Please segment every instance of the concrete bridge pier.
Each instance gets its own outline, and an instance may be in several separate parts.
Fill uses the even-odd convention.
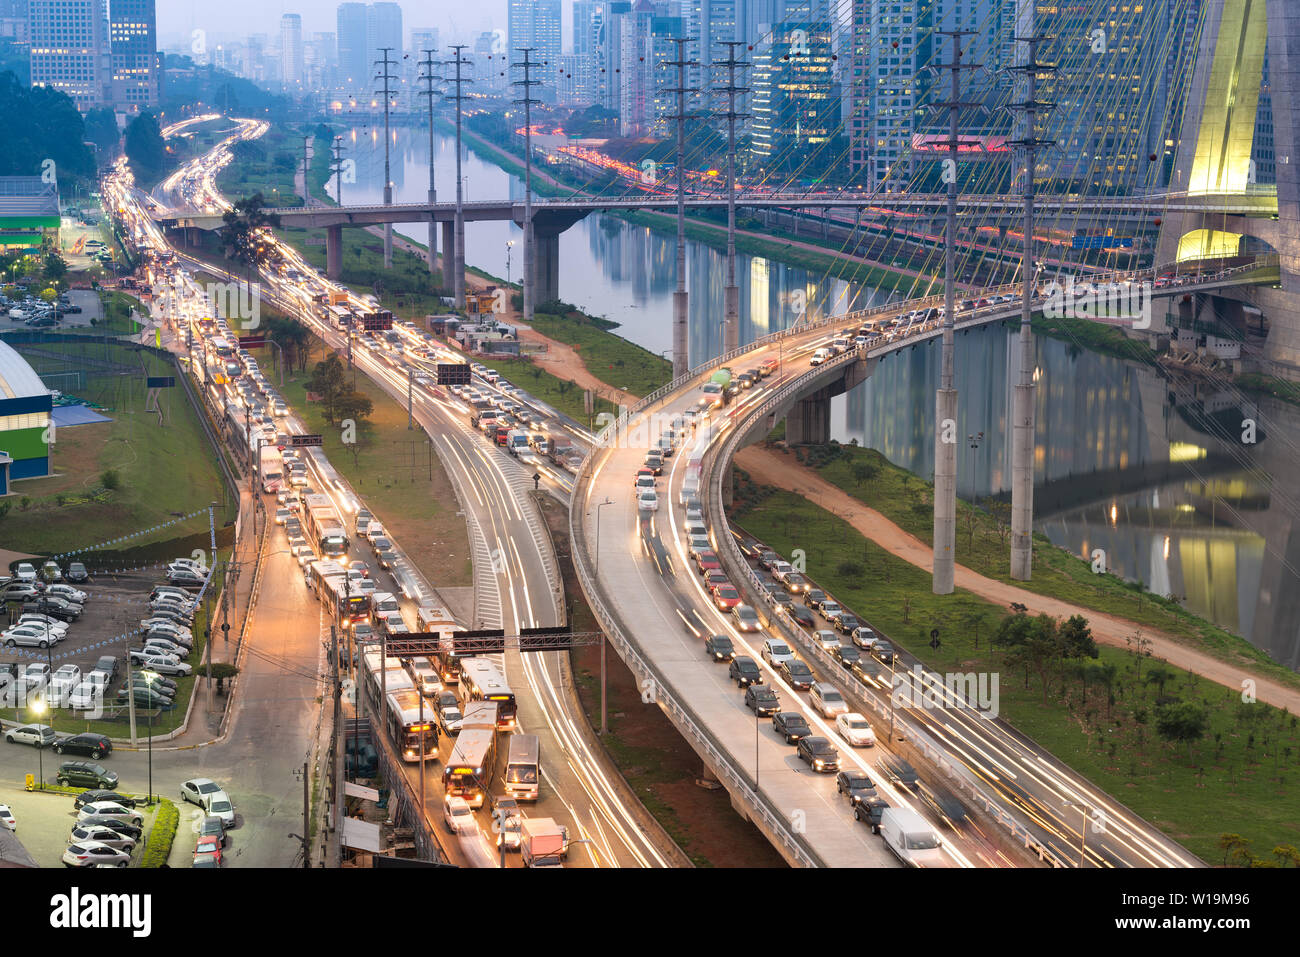
[[[797,402],[786,416],[786,441],[788,445],[815,444],[827,444],[830,438],[830,409],[831,389],[827,387]]]
[[[326,272],[327,278],[337,281],[341,278],[342,266],[342,226],[335,225],[326,228]]]
[[[455,221],[448,220],[441,223],[442,241],[441,245],[442,251],[442,287],[446,290],[452,290],[454,286],[454,268],[456,260],[455,249]]]
[[[536,235],[536,227],[534,227],[535,237],[534,278],[534,305],[559,298],[560,252],[559,233]]]

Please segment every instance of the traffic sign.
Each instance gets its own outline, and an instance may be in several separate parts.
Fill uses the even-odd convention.
[[[362,315],[362,327],[364,331],[386,331],[392,329],[393,323],[393,316],[391,311],[385,310],[378,311]]]
[[[306,447],[320,447],[323,443],[322,435],[318,434],[293,434],[289,436],[290,440],[290,446],[295,448]]]
[[[486,654],[501,653],[505,651],[505,635],[504,630],[497,629],[456,632],[453,637],[453,643],[454,653],[459,657],[463,657]]]
[[[471,367],[468,363],[452,364],[438,363],[437,368],[437,385],[465,385],[471,383]]]
[[[146,382],[147,389],[175,388],[175,378],[170,376],[164,376],[162,377],[147,377]]]
[[[250,348],[255,348],[265,345],[268,341],[266,336],[262,334],[254,334],[252,335],[242,335],[238,337],[239,344],[243,347]]]

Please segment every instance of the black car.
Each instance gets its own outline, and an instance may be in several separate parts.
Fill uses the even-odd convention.
[[[765,549],[758,554],[757,559],[758,564],[765,570],[770,570],[774,563],[781,560],[779,554],[774,551],[769,549]]]
[[[752,657],[740,654],[732,659],[729,670],[729,677],[737,682],[739,687],[745,687],[752,684],[761,682],[762,678],[759,667]]]
[[[872,655],[884,664],[893,664],[895,656],[895,651],[892,646],[887,642],[882,640],[876,642],[872,649]]]
[[[870,658],[860,656],[858,661],[851,665],[851,671],[858,680],[866,683],[883,681],[887,683],[889,679],[883,676],[883,670],[877,662]]]
[[[904,787],[910,790],[917,790],[919,786],[919,778],[914,768],[906,761],[900,758],[891,758],[882,762],[880,766],[890,781],[897,786]]]
[[[118,667],[118,659],[114,656],[102,656],[97,661],[94,670],[99,671],[108,675],[110,681],[116,678]]]
[[[58,741],[54,746],[55,752],[60,755],[67,753],[83,755],[98,759],[112,753],[112,742],[107,736],[96,733],[82,733]]]
[[[841,645],[832,651],[832,656],[836,658],[844,668],[851,668],[860,660],[861,656],[859,649],[851,645]]]
[[[25,602],[22,606],[22,613],[40,613],[67,622],[71,622],[77,619],[82,613],[82,606],[58,597],[49,595],[41,595],[33,600]]]
[[[826,595],[821,589],[813,588],[804,594],[803,602],[806,607],[811,608],[819,608],[822,602],[827,599]]]
[[[807,690],[811,687],[814,677],[809,666],[798,658],[792,658],[782,662],[779,669],[782,676],[793,687],[799,690]]]
[[[221,846],[225,848],[228,840],[222,818],[212,815],[206,815],[200,824],[198,832],[198,838],[213,836],[218,838]]]
[[[850,635],[862,625],[858,618],[852,614],[846,612],[840,615],[835,622],[835,626],[838,631],[845,635]]]
[[[733,643],[727,635],[715,634],[708,637],[705,641],[705,652],[715,661],[731,661],[735,656]]]
[[[806,629],[812,630],[816,627],[815,619],[810,610],[805,606],[794,605],[788,609],[791,616],[797,624]]]
[[[775,690],[766,684],[751,684],[746,688],[745,699],[746,706],[755,712],[757,716],[763,717],[773,715],[780,710],[780,701],[779,696]]]
[[[881,820],[884,810],[891,806],[887,802],[879,798],[869,798],[853,805],[853,811],[855,819],[869,825],[873,833],[879,833]]]
[[[74,562],[70,564],[65,576],[66,581],[73,583],[80,583],[90,581],[90,576],[84,564],[79,562]]]
[[[79,811],[83,805],[91,803],[106,802],[113,802],[134,810],[138,803],[135,798],[125,796],[116,791],[97,789],[91,789],[79,793],[74,799],[74,809]]]
[[[83,761],[66,761],[59,766],[56,776],[56,782],[62,786],[114,789],[119,781],[116,772],[107,770],[97,763]]]
[[[780,711],[772,715],[772,722],[774,730],[785,738],[786,744],[792,744],[810,735],[811,730],[804,716],[798,712]]]
[[[873,780],[865,772],[854,769],[839,771],[836,778],[837,788],[837,793],[848,796],[850,803],[855,805],[865,800],[874,799],[878,794]]]
[[[805,761],[814,771],[826,773],[838,770],[839,766],[839,755],[837,751],[827,738],[820,736],[809,735],[798,740],[797,753],[801,760]]]

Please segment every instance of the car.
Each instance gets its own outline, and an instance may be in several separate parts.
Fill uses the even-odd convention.
[[[771,716],[780,710],[780,699],[776,690],[765,684],[751,684],[745,690],[745,705],[758,716],[763,717]]]
[[[182,658],[192,650],[193,640],[192,635],[187,631],[176,628],[155,625],[144,631],[143,640],[145,644],[160,641],[182,649],[182,651],[177,653],[177,657]]]
[[[639,510],[643,511],[652,512],[657,511],[659,505],[657,493],[652,489],[646,489],[639,493],[637,502]]]
[[[792,657],[780,663],[779,672],[789,685],[799,690],[809,690],[814,680],[814,676],[809,666],[798,658]]]
[[[860,650],[856,647],[852,645],[837,644],[835,648],[831,649],[832,656],[838,660],[842,667],[851,669],[853,665],[859,661],[861,656]]]
[[[390,548],[377,550],[376,557],[377,561],[381,568],[391,570],[398,560],[397,552]]]
[[[89,756],[93,759],[98,759],[111,753],[113,749],[111,740],[105,735],[98,733],[81,733],[58,741],[54,746],[55,752],[61,755],[67,753]]]
[[[211,815],[219,818],[227,830],[231,829],[235,826],[236,820],[235,809],[232,801],[224,791],[218,791],[206,796],[206,805],[205,810]]]
[[[31,625],[44,632],[48,630],[49,635],[60,640],[66,637],[69,628],[69,624],[44,614],[36,612],[30,612],[20,615],[16,625]]]
[[[895,651],[892,645],[888,641],[880,640],[875,643],[871,649],[872,656],[884,664],[893,664],[895,657]]]
[[[775,563],[781,561],[780,555],[776,552],[770,549],[764,549],[759,551],[757,558],[758,564],[765,570],[770,571]]]
[[[804,606],[810,609],[817,609],[822,602],[826,600],[827,596],[821,589],[814,587],[805,592],[803,599]]]
[[[784,576],[780,581],[786,592],[792,595],[801,594],[807,591],[811,588],[811,582],[804,576],[797,572],[792,572]]]
[[[881,637],[871,628],[864,625],[859,625],[851,634],[851,639],[858,648],[869,651]]]
[[[177,644],[167,639],[155,635],[146,639],[140,650],[157,655],[169,655],[181,660],[187,657],[190,651],[189,647]]]
[[[35,566],[28,562],[21,562],[14,570],[14,577],[20,581],[27,582],[35,582],[37,579],[37,572]]]
[[[728,577],[721,569],[715,569],[705,573],[704,578],[705,587],[711,590],[717,586],[731,583]]]
[[[180,661],[175,656],[154,654],[147,651],[137,650],[131,650],[129,654],[133,665],[155,671],[164,675],[188,676],[192,670],[189,664]]]
[[[788,575],[796,573],[792,565],[785,561],[779,559],[771,563],[770,569],[773,579],[779,583],[783,582]]]
[[[779,667],[781,663],[794,657],[793,651],[789,647],[782,639],[774,638],[764,639],[761,652],[761,657],[774,667]]]
[[[84,804],[78,811],[78,821],[82,822],[89,818],[111,818],[120,819],[128,823],[138,826],[143,825],[143,815],[136,811],[114,802],[101,801]]]
[[[166,575],[168,583],[188,588],[200,588],[205,582],[205,577],[186,569],[173,569],[169,568]]]
[[[100,789],[90,789],[77,794],[74,799],[74,810],[80,810],[86,803],[111,802],[130,808],[135,808],[139,802],[134,798],[125,796],[115,791]]]
[[[778,711],[772,715],[772,724],[777,733],[784,737],[787,744],[793,744],[811,734],[811,730],[804,716],[800,712],[784,711]]]
[[[449,833],[471,833],[476,827],[473,812],[468,803],[463,797],[449,795],[444,798],[444,823]]]
[[[169,599],[192,608],[196,604],[195,597],[188,592],[177,587],[165,585],[157,585],[150,592],[148,599],[151,604],[162,599]]]
[[[90,576],[84,564],[80,562],[74,562],[69,565],[68,570],[65,575],[66,581],[79,584],[90,580]]]
[[[707,575],[709,571],[721,570],[721,564],[716,554],[711,549],[702,552],[697,556],[696,561],[697,570],[702,576]]]
[[[728,583],[719,585],[712,589],[714,603],[717,608],[724,611],[732,609],[739,605],[741,600],[740,594],[734,586]]]
[[[50,584],[46,590],[45,594],[61,598],[74,603],[84,605],[88,597],[87,593],[75,588],[71,585],[64,583]]]
[[[818,610],[827,621],[832,622],[842,611],[841,606],[833,600],[828,599],[821,602]]]
[[[137,843],[135,839],[114,830],[105,825],[94,825],[78,824],[73,827],[71,834],[71,839],[78,844],[88,841],[95,841],[124,851],[129,854],[135,847]]]
[[[887,759],[881,762],[880,767],[884,772],[887,778],[896,786],[915,791],[919,789],[919,776],[913,767],[905,760],[896,757]]]
[[[827,737],[810,735],[799,739],[797,746],[797,753],[801,760],[805,761],[815,772],[826,773],[839,770],[839,754]]]
[[[53,729],[49,726],[41,724],[26,724],[11,729],[5,733],[5,740],[10,743],[30,745],[39,748],[49,747],[55,744],[57,736]]]
[[[45,562],[40,569],[40,578],[47,583],[55,583],[63,581],[63,575],[62,570],[56,561],[51,560]]]
[[[292,511],[288,508],[277,508],[274,515],[274,520],[276,525],[284,525],[286,520],[292,515]]]
[[[376,553],[387,550],[392,550],[394,547],[392,542],[385,536],[375,536],[370,543],[372,548]]]
[[[861,625],[860,620],[854,615],[847,612],[843,612],[835,619],[834,623],[836,630],[845,635],[850,635],[858,629]]]
[[[79,787],[97,789],[115,789],[118,783],[118,773],[106,769],[97,763],[82,761],[68,761],[61,763],[56,773],[56,783],[62,786]]]
[[[814,353],[810,359],[810,366],[818,366],[829,360],[833,354],[829,348],[818,348]]]
[[[729,678],[736,681],[739,687],[746,687],[762,681],[761,671],[757,663],[752,657],[745,655],[737,655],[732,659],[729,669]]]
[[[226,846],[228,839],[225,826],[220,817],[212,815],[205,815],[199,823],[198,833],[199,839],[208,838],[215,838],[222,847]]]
[[[87,841],[78,843],[73,843],[68,846],[61,859],[67,867],[90,867],[107,866],[126,867],[130,862],[130,854],[123,850],[95,841]]]
[[[0,824],[12,832],[16,832],[16,820],[9,806],[5,804],[0,804]]]
[[[879,834],[883,812],[891,806],[883,799],[877,798],[867,798],[853,805],[854,819],[867,824],[871,827],[872,833]]]
[[[74,621],[82,614],[83,606],[58,597],[43,594],[30,601],[24,602],[22,612],[45,614],[64,621]]]
[[[842,796],[847,796],[851,805],[855,805],[863,801],[875,799],[878,795],[875,783],[867,772],[856,768],[851,768],[838,771],[836,778],[837,793]]]
[[[463,715],[460,709],[458,700],[454,692],[444,691],[439,694],[435,707],[438,717],[439,723],[446,734],[452,736],[459,734],[463,721]]]
[[[206,808],[209,795],[223,792],[222,786],[210,779],[204,778],[196,778],[184,782],[179,789],[182,800],[196,805],[202,808]]]
[[[743,632],[756,632],[761,630],[761,622],[754,608],[746,604],[737,604],[730,610],[736,621],[736,627]]]
[[[216,867],[222,864],[222,853],[223,839],[214,835],[207,835],[198,837],[194,853],[196,862],[204,856],[215,858]],[[199,864],[196,866],[208,866],[205,864]]]
[[[733,643],[727,635],[715,634],[705,639],[705,652],[713,661],[731,661],[735,655]]]
[[[694,535],[690,537],[688,554],[692,560],[696,560],[702,553],[712,551],[712,544],[709,538],[705,535]],[[724,581],[727,580],[724,572],[722,575]],[[720,569],[716,570],[721,573]]]
[[[649,451],[644,458],[644,467],[650,470],[656,476],[662,475],[664,463],[661,453],[657,451]]]
[[[855,712],[846,712],[835,716],[835,723],[836,731],[853,747],[873,747],[876,743],[876,737],[871,726],[862,714]]]
[[[813,631],[813,638],[821,645],[823,649],[829,652],[840,646],[840,640],[838,635],[834,631],[822,629]]]
[[[788,608],[789,613],[796,623],[800,626],[807,629],[813,629],[816,623],[814,617],[809,609],[803,606],[792,606]]]

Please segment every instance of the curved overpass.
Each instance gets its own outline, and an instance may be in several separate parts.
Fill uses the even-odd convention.
[[[693,370],[629,409],[601,434],[576,479],[570,520],[575,564],[584,593],[616,650],[640,680],[645,702],[659,704],[730,794],[737,809],[752,820],[791,864],[801,866],[888,866],[892,861],[823,776],[806,773],[791,749],[746,708],[724,665],[713,665],[703,656],[702,638],[713,633],[729,634],[738,652],[758,658],[763,638],[782,637],[812,666],[819,679],[836,683],[853,709],[878,718],[889,714],[889,680],[861,681],[846,672],[772,601],[738,547],[723,509],[723,485],[733,453],[764,435],[797,404],[825,398],[866,378],[882,357],[941,335],[939,322],[926,323],[906,335],[879,336],[818,366],[806,365],[812,352],[837,336],[842,327],[942,302],[935,297],[829,318],[765,337]],[[1087,835],[1086,860],[1092,866],[1198,866],[1200,861],[1006,725],[948,696],[938,719],[929,709],[901,709],[894,715],[905,742],[887,741],[863,758],[764,662],[759,662],[785,707],[803,710],[815,733],[831,736],[845,765],[869,771],[891,805],[907,804],[934,816],[914,795],[889,786],[877,769],[885,750],[916,764],[924,779],[956,792],[967,809],[1002,826],[994,836],[963,834],[946,845],[953,866],[995,866],[1026,862],[1025,852],[1053,866],[1078,866],[1083,826],[1077,806],[1086,805],[1107,815],[1106,833]],[[776,358],[779,370],[711,416],[669,460],[659,485],[660,507],[651,513],[638,510],[631,484],[645,452],[668,423],[696,402],[698,386],[724,363],[737,373]],[[731,581],[759,612],[763,631],[743,633],[711,603],[691,562],[679,500],[691,460],[702,463],[700,493],[711,538]],[[1193,279],[1186,277],[1152,292],[1165,297],[1258,281],[1269,260]],[[954,324],[957,331],[1020,316],[1018,301],[973,310]],[[978,298],[1016,293],[1009,287],[975,293]],[[1110,278],[1143,281],[1161,269]],[[905,671],[920,663],[902,654]]]

